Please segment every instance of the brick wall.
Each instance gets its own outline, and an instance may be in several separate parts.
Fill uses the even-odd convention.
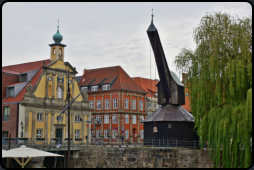
[[[18,103],[14,103],[10,104],[2,104],[2,131],[8,131],[8,136],[11,131],[11,136],[14,137],[18,137],[17,134],[17,123],[18,119],[17,121],[18,109]],[[4,109],[4,107],[6,107],[9,106],[9,120],[7,121],[3,121]]]
[[[19,75],[16,75],[5,73],[2,71],[2,101],[6,96],[6,87],[11,84],[18,83],[19,81]]]

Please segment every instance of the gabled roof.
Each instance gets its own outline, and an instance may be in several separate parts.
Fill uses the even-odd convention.
[[[155,92],[157,92],[157,86],[156,86],[159,81],[155,80],[147,79],[148,78],[133,77],[132,80],[133,78],[134,82],[144,89],[148,94],[147,93],[147,97],[153,97]]]
[[[44,61],[46,66],[49,62],[50,64],[50,59],[46,60],[44,60],[32,62],[19,64],[15,65],[6,66],[2,67],[2,71],[5,70],[5,71],[9,71],[17,73],[29,72],[28,71],[40,69],[43,65],[43,63]]]
[[[95,82],[92,83],[94,85],[98,78],[98,80],[102,80],[105,78],[106,78],[102,83],[102,84],[109,83],[117,76],[117,77],[114,83],[110,89],[111,90],[122,90],[133,91],[141,93],[147,93],[147,92],[135,83],[127,73],[123,70],[121,66],[114,66],[112,67],[108,67],[95,69],[87,70],[80,80],[79,85],[80,86],[85,86],[91,83],[92,79],[93,80],[96,78]],[[101,92],[101,88],[97,90]],[[89,89],[88,93],[90,91]]]
[[[31,83],[33,86],[36,85],[36,84],[40,77],[43,72],[43,69],[41,67],[43,66],[43,62],[45,62],[45,65],[49,64],[50,62],[49,58],[48,60],[44,60],[27,63],[2,67],[2,70],[6,70],[13,71],[21,73],[26,72],[33,70],[38,70],[39,68],[39,71],[35,74],[31,80]],[[14,97],[10,97],[6,98],[1,102],[3,103],[20,102],[23,100],[23,99],[26,92],[26,86],[30,83],[27,83],[27,84],[19,93],[14,99]],[[19,83],[24,83],[25,82],[21,82]],[[19,84],[18,83],[14,83],[17,84]],[[7,85],[10,86],[12,86],[11,85]],[[11,84],[13,85],[15,84]]]

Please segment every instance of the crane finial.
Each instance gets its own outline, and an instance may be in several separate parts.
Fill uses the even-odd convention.
[[[153,8],[152,11],[152,18],[154,16],[153,13]]]

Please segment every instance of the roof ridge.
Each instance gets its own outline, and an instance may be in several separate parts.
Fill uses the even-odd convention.
[[[91,69],[87,69],[87,72],[89,70],[90,71],[91,70],[95,70],[100,69],[109,68],[120,67],[122,66],[110,66],[108,67],[97,68]]]
[[[118,67],[118,72],[120,83],[120,89],[122,89],[122,84],[121,79],[120,68],[122,67]]]
[[[3,68],[12,66],[16,66],[19,65],[32,63],[44,61],[51,60],[49,59],[45,59],[47,60],[42,60],[31,62],[29,62],[17,64],[5,66],[1,67]]]

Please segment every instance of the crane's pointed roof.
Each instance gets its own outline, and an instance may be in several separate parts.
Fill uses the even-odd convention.
[[[157,30],[153,23],[153,14],[152,17],[151,23],[147,31],[148,32],[150,32],[157,31]]]

